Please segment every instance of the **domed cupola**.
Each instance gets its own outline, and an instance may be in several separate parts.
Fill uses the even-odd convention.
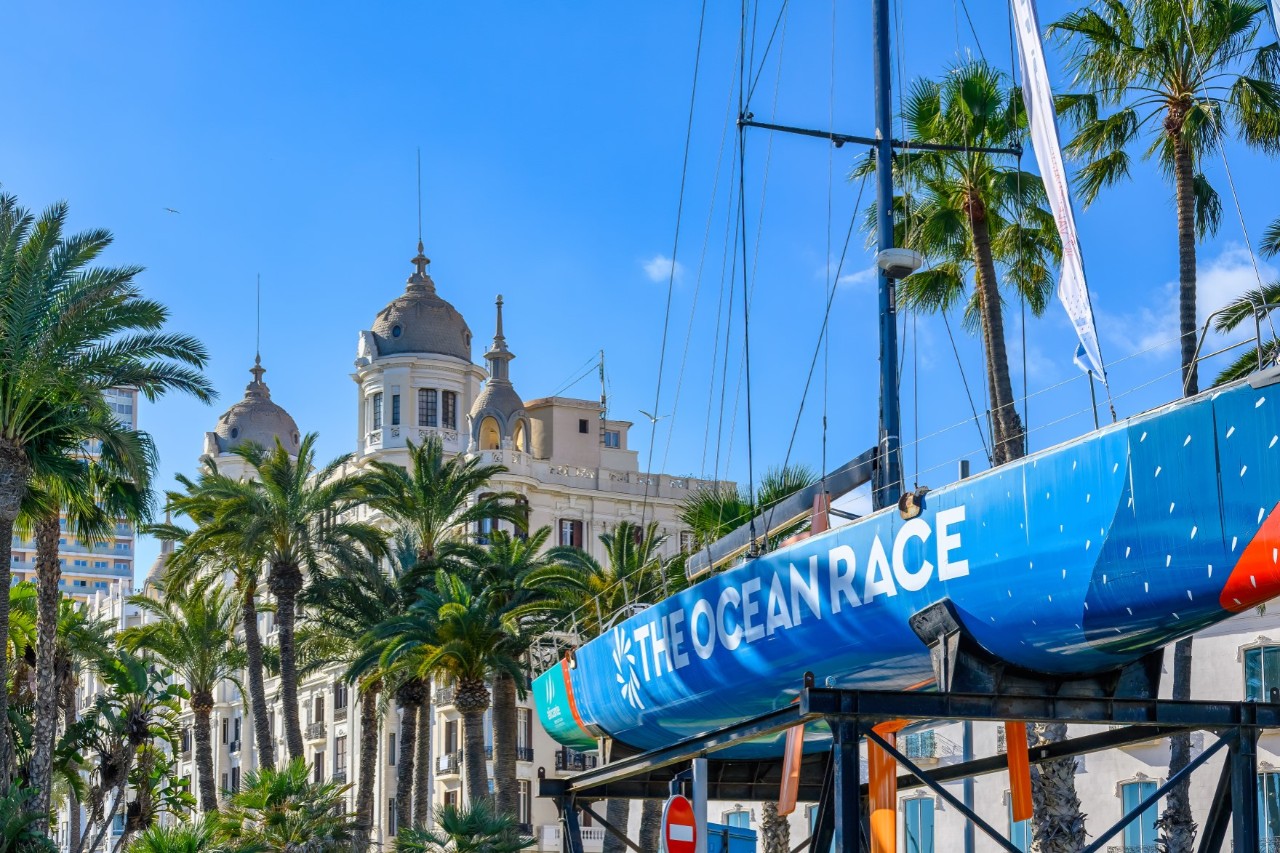
[[[271,400],[269,387],[261,380],[265,370],[261,365],[260,358],[256,356],[254,366],[251,370],[254,379],[247,385],[243,399],[232,405],[219,419],[213,433],[208,436],[217,447],[209,447],[210,441],[206,441],[207,452],[226,453],[247,442],[252,442],[266,449],[274,447],[277,437],[290,454],[296,455],[300,446],[300,435],[296,423],[286,410]]]
[[[438,296],[434,283],[427,270],[430,260],[423,254],[423,243],[419,240],[417,256],[413,260],[416,270],[408,279],[405,293],[388,304],[377,316],[371,329],[378,356],[414,353],[427,353],[448,355],[471,362],[471,333],[461,314],[448,302]]]
[[[516,356],[508,350],[503,330],[503,297],[498,295],[496,301],[496,329],[492,347],[485,355],[489,368],[489,377],[482,391],[476,399],[470,413],[472,448],[479,450],[507,448],[528,452],[529,448],[529,436],[528,419],[521,399],[510,381],[509,363]]]

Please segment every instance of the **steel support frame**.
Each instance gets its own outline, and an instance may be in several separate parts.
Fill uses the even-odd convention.
[[[743,800],[742,791],[772,791],[781,770],[781,759],[747,761],[716,757],[722,750],[780,731],[798,723],[824,723],[832,733],[832,750],[824,762],[807,755],[801,789],[817,794],[818,815],[809,850],[861,853],[868,842],[862,804],[866,789],[860,774],[858,744],[863,736],[883,747],[903,768],[899,789],[926,786],[1004,848],[1011,849],[1001,836],[943,787],[945,783],[1006,769],[1004,756],[979,758],[927,772],[871,730],[876,723],[893,719],[947,722],[1015,720],[1124,725],[1118,728],[1031,748],[1032,764],[1090,753],[1190,730],[1217,732],[1218,740],[1148,798],[1153,801],[1220,751],[1229,753],[1201,836],[1200,851],[1220,850],[1230,825],[1235,850],[1257,848],[1257,738],[1259,729],[1280,727],[1280,704],[1054,696],[863,691],[805,687],[796,703],[716,731],[563,779],[542,779],[539,794],[556,798],[563,819],[565,853],[582,853],[576,810],[587,801],[613,797],[665,797],[672,777],[687,770],[694,758],[706,758],[711,769],[710,799],[723,799],[716,768],[748,768],[751,781],[729,781],[729,799]],[[1086,848],[1097,851],[1148,805],[1146,801]]]

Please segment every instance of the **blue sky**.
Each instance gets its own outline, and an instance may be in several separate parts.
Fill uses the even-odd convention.
[[[324,457],[355,447],[355,386],[350,377],[358,332],[402,289],[417,237],[415,150],[422,147],[425,240],[439,291],[468,317],[480,353],[492,330],[493,297],[504,293],[515,386],[527,399],[556,392],[604,347],[609,364],[610,416],[638,420],[631,446],[649,452],[649,427],[637,411],[653,407],[698,25],[698,3],[390,3],[283,6],[268,4],[24,4],[6,11],[9,126],[0,137],[0,184],[32,208],[67,198],[76,228],[106,226],[117,235],[109,260],[144,264],[144,290],[172,307],[172,327],[199,335],[211,351],[209,373],[223,396],[211,407],[177,398],[141,408],[141,426],[155,434],[162,457],[161,485],[194,468],[204,433],[242,392],[254,353],[254,280],[262,274],[262,352],[273,394],[307,431],[319,431]],[[734,322],[721,407],[724,327],[716,312],[733,286],[740,318],[742,280],[724,273],[731,138],[720,155],[728,111],[736,105],[738,6],[709,0],[659,413],[653,465],[672,472],[748,478],[740,322]],[[846,178],[858,150],[831,150],[820,141],[751,133],[747,143],[748,253],[751,274],[753,447],[756,473],[785,457],[825,302],[828,257],[838,256],[857,190]],[[1140,165],[1133,181],[1077,215],[1103,348],[1122,417],[1177,396],[1174,312],[1177,259],[1170,191],[1150,165]],[[859,133],[871,132],[869,3],[841,3],[830,5],[792,2],[768,57],[761,56],[780,3],[761,0],[755,62],[761,70],[751,107],[758,119]],[[791,459],[820,465],[825,397],[828,465],[837,465],[874,444],[877,403],[874,282],[861,235],[855,235],[835,302],[829,351],[815,375]],[[904,444],[920,435],[920,483],[945,483],[961,456],[985,464],[955,358],[940,318],[906,316],[904,395]],[[1008,25],[1001,3],[972,3],[977,41],[952,1],[903,0],[897,74],[936,76],[970,51],[1009,67]],[[1025,330],[1033,450],[1090,428],[1087,385],[1071,362],[1072,332],[1057,303]],[[1223,228],[1201,249],[1202,303],[1205,312],[1256,281],[1220,162],[1206,164],[1227,205]],[[1226,151],[1253,239],[1280,210],[1273,200],[1274,164],[1234,146]],[[981,350],[953,318],[960,360],[982,408]],[[1007,323],[1017,394],[1023,386],[1022,324],[1015,304]],[[1040,4],[1045,24],[1073,6],[1056,0]],[[595,397],[599,389],[590,376],[564,393]],[[138,550],[143,573],[157,549],[147,541]],[[1061,56],[1051,48],[1050,63],[1062,91]],[[915,448],[906,460],[908,482],[915,480]]]

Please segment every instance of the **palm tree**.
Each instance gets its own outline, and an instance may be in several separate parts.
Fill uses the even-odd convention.
[[[617,619],[626,618],[635,606],[655,603],[680,589],[684,582],[684,573],[675,567],[678,561],[664,562],[661,553],[668,537],[660,533],[656,521],[643,528],[623,520],[612,531],[598,536],[605,552],[607,564],[602,564],[586,551],[570,546],[552,548],[547,557],[554,565],[539,572],[527,582],[535,589],[545,587],[555,592],[561,603],[561,615],[571,620],[584,641],[596,637],[609,630]],[[646,849],[657,849],[661,815],[661,802],[644,800],[641,814],[640,845]],[[626,828],[630,802],[614,797],[606,806],[608,820],[615,826]],[[621,842],[610,835],[605,840],[605,853],[622,853]]]
[[[449,805],[443,807],[436,819],[438,832],[415,828],[401,830],[394,842],[393,853],[513,853],[534,846],[536,839],[517,836],[515,818],[491,806],[488,801],[482,800],[465,808]]]
[[[157,740],[176,748],[180,700],[187,698],[185,689],[171,681],[171,673],[122,649],[100,663],[97,675],[107,690],[97,695],[90,711],[95,723],[92,741],[96,764],[91,775],[92,782],[87,797],[89,824],[73,848],[73,853],[98,849],[121,804],[139,756]]]
[[[228,537],[218,539],[206,535],[197,537],[195,548],[186,545],[191,532],[166,520],[164,525],[153,525],[146,531],[166,542],[181,544],[166,558],[163,577],[166,588],[177,589],[205,578],[222,578],[229,574],[238,598],[247,661],[246,670],[255,737],[257,759],[259,768],[273,768],[275,764],[275,742],[267,709],[264,675],[264,650],[258,618],[258,600],[265,564],[257,555],[246,551],[243,541]],[[179,473],[176,478],[182,491],[172,490],[166,493],[166,511],[189,517],[197,526],[214,524],[221,505],[220,500],[232,487],[228,478],[220,474],[214,460],[207,458],[203,461],[204,469],[195,481]]]
[[[184,683],[193,715],[200,810],[207,814],[218,809],[210,728],[217,687],[226,680],[240,686],[238,674],[245,665],[245,652],[236,635],[239,622],[239,613],[233,596],[215,580],[203,580],[189,588],[164,591],[157,600],[145,595],[133,595],[129,602],[154,620],[123,631],[120,636],[121,645],[132,652],[145,651],[155,656]]]
[[[473,554],[469,546],[474,531],[483,521],[506,520],[521,526],[525,521],[524,511],[515,504],[513,492],[487,492],[491,479],[507,470],[502,466],[482,463],[479,457],[445,456],[442,439],[430,436],[421,446],[408,442],[409,467],[375,461],[370,469],[369,503],[417,543],[413,572],[418,583],[430,579],[437,570],[465,571],[468,558]],[[407,745],[402,735],[401,746],[406,751],[416,743],[420,755],[411,759],[409,766],[415,770],[414,824],[421,827],[429,825],[430,792],[431,684],[430,680],[405,681],[397,690],[397,702],[416,711],[417,727]]]
[[[1256,314],[1260,320],[1275,311],[1265,306],[1280,304],[1280,281],[1273,281],[1245,292],[1226,306],[1228,312],[1219,316],[1215,323],[1216,330],[1220,333],[1232,331],[1253,320]],[[1218,375],[1213,383],[1217,385],[1236,380],[1264,367],[1276,364],[1280,358],[1280,340],[1273,336],[1270,340],[1259,341],[1260,353],[1254,349],[1248,349]],[[1262,254],[1267,257],[1280,256],[1280,218],[1276,218],[1268,227],[1263,235],[1260,248]]]
[[[525,523],[524,511],[514,503],[515,493],[484,493],[492,479],[508,470],[502,465],[483,464],[479,457],[445,456],[442,439],[430,436],[422,445],[408,444],[409,468],[385,462],[372,462],[368,504],[381,511],[399,527],[411,533],[417,544],[417,570],[428,577],[440,568],[444,568],[477,526],[485,521],[505,520],[521,526]]]
[[[128,853],[212,853],[220,848],[215,822],[200,815],[191,820],[169,825],[155,824],[143,831],[128,847]]]
[[[769,468],[760,480],[754,497],[745,490],[722,484],[699,489],[684,499],[679,510],[679,517],[682,524],[692,532],[697,547],[705,547],[748,523],[750,519],[798,491],[818,481],[819,477],[808,465],[788,464]],[[807,522],[802,521],[793,528],[789,527],[776,535],[780,540],[793,533]]]
[[[1011,86],[1005,74],[982,61],[968,61],[954,67],[940,80],[917,79],[909,89],[901,110],[909,138],[919,142],[958,147],[958,151],[907,151],[894,157],[894,170],[904,194],[895,199],[895,242],[924,254],[930,261],[924,269],[902,280],[899,295],[904,305],[921,312],[945,312],[963,303],[966,323],[982,333],[990,398],[993,464],[1002,464],[1025,454],[1025,438],[1013,395],[1005,339],[1001,282],[1038,316],[1047,305],[1053,285],[1052,268],[1060,258],[1061,246],[1041,178],[995,155],[974,149],[1009,148],[1021,143],[1027,121],[1020,90]],[[870,158],[854,174],[874,169]]]
[[[356,820],[346,811],[345,796],[350,787],[331,782],[313,782],[308,779],[308,767],[303,759],[294,759],[282,768],[252,771],[247,774],[242,789],[231,795],[216,819],[219,837],[240,850],[305,851],[312,853],[348,853],[356,828]]]
[[[84,606],[68,597],[61,597],[59,607],[52,683],[56,685],[56,701],[62,717],[63,734],[52,765],[54,773],[58,772],[58,752],[62,753],[68,784],[69,838],[78,839],[80,834],[79,788],[81,763],[76,733],[77,723],[76,693],[81,675],[87,671],[96,671],[101,662],[108,659],[113,644],[112,635],[113,628],[106,620],[89,618]]]
[[[95,543],[114,537],[116,522],[122,519],[136,523],[144,520],[151,506],[150,477],[157,460],[150,436],[121,427],[109,414],[104,422],[97,425],[100,447],[96,458],[86,457],[83,445],[68,445],[61,459],[47,458],[41,475],[30,485],[19,527],[34,527],[36,544],[37,618],[36,680],[41,684],[54,683],[57,653],[61,592],[59,585],[61,573],[58,551],[61,532],[60,512],[66,511],[67,528],[83,542]],[[43,827],[50,805],[52,763],[59,708],[57,691],[38,691],[35,698],[34,741],[28,776],[38,793],[31,806],[42,816]]]
[[[488,797],[488,788],[483,717],[490,704],[490,693],[485,681],[502,673],[518,680],[522,675],[519,661],[513,653],[502,619],[492,604],[490,590],[475,591],[460,577],[441,570],[436,573],[434,589],[420,589],[418,600],[404,616],[388,619],[375,632],[375,637],[389,641],[382,656],[382,666],[387,669],[399,668],[424,679],[438,673],[456,682],[455,706],[463,718],[465,779],[469,803],[475,804]]]
[[[554,597],[547,588],[528,583],[551,565],[551,560],[541,552],[552,530],[544,526],[528,536],[516,536],[505,530],[492,531],[488,546],[479,560],[476,586],[488,592],[490,602],[506,625],[511,655],[525,660],[534,638],[546,625],[546,616],[554,611]],[[517,764],[518,698],[525,694],[527,684],[523,674],[518,681],[505,672],[495,672],[493,679],[493,771],[496,807],[499,814],[506,816],[518,815],[519,803]]]
[[[302,591],[305,576],[324,563],[353,559],[366,552],[380,556],[386,551],[382,534],[373,526],[354,519],[354,511],[365,502],[365,478],[343,472],[351,456],[340,456],[318,470],[314,470],[316,434],[305,435],[295,460],[278,440],[269,452],[253,444],[243,444],[231,451],[245,460],[255,472],[254,479],[236,480],[223,476],[208,479],[209,497],[215,504],[211,518],[186,536],[185,546],[197,554],[241,553],[249,561],[270,566],[267,584],[276,600],[281,693],[287,746],[291,760],[303,757],[304,751],[297,699],[297,663],[294,637],[297,595]]]
[[[1088,91],[1059,98],[1059,110],[1078,128],[1067,152],[1085,161],[1078,180],[1083,202],[1089,206],[1103,190],[1131,176],[1130,148],[1141,141],[1148,144],[1142,156],[1155,158],[1160,170],[1174,185],[1179,259],[1179,317],[1183,384],[1187,395],[1198,391],[1197,369],[1194,363],[1196,330],[1196,240],[1215,231],[1221,219],[1221,200],[1203,173],[1203,160],[1233,138],[1271,152],[1280,147],[1280,92],[1277,63],[1280,46],[1266,40],[1271,30],[1266,3],[1241,0],[1145,0],[1139,4],[1109,0],[1066,15],[1050,28],[1068,48],[1068,69]]]
[[[1272,28],[1267,3],[1260,0],[1146,0],[1136,3],[1107,0],[1070,14],[1050,27],[1069,48],[1068,69],[1089,91],[1060,98],[1060,109],[1078,128],[1067,152],[1085,161],[1078,180],[1085,205],[1092,203],[1102,190],[1130,176],[1130,148],[1141,140],[1147,143],[1144,157],[1155,157],[1161,172],[1174,183],[1179,263],[1179,322],[1183,390],[1188,396],[1198,392],[1198,371],[1195,362],[1197,310],[1197,239],[1215,232],[1221,219],[1221,199],[1203,173],[1203,161],[1233,138],[1270,152],[1280,150],[1280,46],[1268,39]],[[1188,784],[1184,781],[1171,792],[1161,823],[1162,838],[1173,853],[1189,852],[1194,839]],[[1188,637],[1175,644],[1173,699],[1189,699],[1193,638]],[[1190,734],[1172,736],[1170,774],[1177,773],[1190,762]]]
[[[134,280],[142,268],[90,266],[113,241],[109,232],[99,229],[66,236],[67,204],[54,204],[37,218],[7,194],[0,194],[0,304],[6,307],[0,319],[0,495],[0,590],[10,587],[11,533],[33,477],[40,477],[48,459],[63,459],[69,438],[73,444],[92,438],[106,406],[101,392],[114,387],[133,387],[150,401],[171,390],[184,391],[206,401],[212,398],[212,388],[199,370],[207,360],[203,346],[192,337],[161,332],[168,312],[161,304],[142,298]],[[13,757],[7,727],[0,725],[0,787],[10,778]],[[8,598],[0,595],[0,637],[7,634]],[[7,718],[7,693],[0,689],[0,720]],[[0,656],[0,685],[8,679],[8,660]]]
[[[38,824],[37,816],[29,803],[36,795],[36,791],[12,782],[0,797],[0,853],[55,853],[58,848]]]
[[[408,568],[393,558],[385,570],[374,558],[364,558],[351,562],[344,562],[312,577],[299,602],[311,616],[309,628],[299,632],[299,647],[310,668],[340,663],[345,665],[344,678],[356,684],[360,698],[360,744],[356,812],[357,828],[355,849],[362,852],[368,846],[373,818],[379,727],[378,696],[386,681],[377,661],[383,648],[368,640],[370,633],[390,615],[406,613],[417,592],[407,582]],[[397,772],[405,775],[397,780],[397,817],[403,826],[411,826],[409,799],[400,793],[411,789],[414,765],[411,757],[398,765]],[[410,732],[414,727],[413,710],[404,709]]]

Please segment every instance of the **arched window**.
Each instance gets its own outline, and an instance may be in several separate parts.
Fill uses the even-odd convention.
[[[499,426],[496,419],[491,416],[483,419],[480,426],[479,433],[479,445],[481,450],[495,450],[501,448],[501,438]]]
[[[515,450],[528,452],[528,434],[525,419],[518,419],[513,435],[513,446]]]

